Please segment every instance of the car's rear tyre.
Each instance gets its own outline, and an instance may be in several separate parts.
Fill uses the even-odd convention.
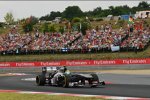
[[[45,85],[46,81],[45,75],[40,75],[36,76],[36,83],[38,86],[42,86]]]

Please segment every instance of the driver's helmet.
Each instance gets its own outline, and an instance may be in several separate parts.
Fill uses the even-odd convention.
[[[65,73],[67,71],[67,67],[65,66],[63,66],[64,70]]]

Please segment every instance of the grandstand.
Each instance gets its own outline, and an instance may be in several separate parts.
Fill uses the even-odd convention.
[[[11,54],[9,55],[16,54],[41,54],[48,53],[52,54],[57,53],[87,53],[92,52],[90,53],[105,52],[111,52],[113,48],[114,47],[118,46],[119,48],[115,51],[135,51],[135,52],[144,50],[149,46],[150,42],[150,29],[146,28],[142,30],[135,30],[131,32],[127,29],[123,29],[116,31],[117,30],[112,30],[112,26],[108,25],[107,25],[102,29],[100,29],[96,31],[95,29],[89,30],[86,31],[86,35],[81,34],[83,33],[77,32],[67,32],[63,34],[55,32],[56,33],[41,33],[37,31],[33,34],[25,33],[27,34],[21,34],[16,31],[18,30],[14,28],[10,30],[9,34],[4,34],[0,36],[0,51],[1,55],[6,55]]]

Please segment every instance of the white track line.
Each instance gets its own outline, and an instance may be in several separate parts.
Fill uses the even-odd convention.
[[[28,75],[30,74],[20,73],[6,73],[9,75],[20,76]]]

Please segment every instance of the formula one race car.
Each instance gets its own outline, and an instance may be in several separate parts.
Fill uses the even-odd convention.
[[[105,82],[99,79],[98,75],[96,74],[86,74],[70,73],[68,69],[65,67],[43,67],[42,70],[42,74],[37,76],[36,77],[36,83],[38,86],[42,86],[47,84],[53,86],[67,87],[71,87],[86,86],[94,87],[101,86],[105,85]]]

